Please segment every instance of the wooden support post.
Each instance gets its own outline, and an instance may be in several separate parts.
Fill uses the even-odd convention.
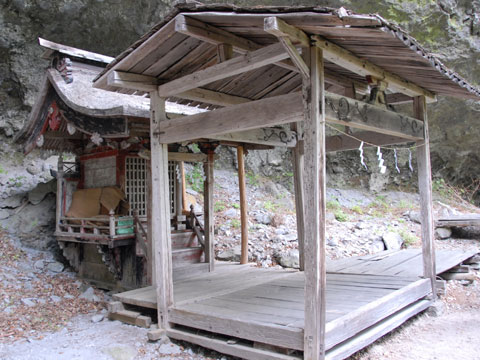
[[[222,43],[217,46],[217,51],[218,63],[223,62],[232,58],[233,58],[233,46],[229,44]]]
[[[180,160],[179,165],[181,179],[181,183],[182,201],[182,205],[183,211],[189,213],[189,210],[187,202],[186,189],[186,180],[185,175],[184,162]]]
[[[176,195],[176,213],[177,217],[183,215],[183,192],[182,185],[183,187],[182,181],[180,165],[181,162],[177,162],[175,172],[176,192],[175,197]],[[183,161],[182,164],[183,166]]]
[[[154,257],[153,245],[152,234],[152,190],[151,181],[152,177],[151,170],[151,160],[147,160],[146,168],[147,168],[146,190],[147,202],[146,206],[147,222],[147,278],[147,285],[155,285]]]
[[[246,185],[245,175],[244,154],[244,146],[238,146],[237,149],[238,175],[240,199],[241,230],[241,253],[240,264],[248,264],[248,225],[247,208]]]
[[[206,178],[204,182],[204,217],[205,225],[204,223],[205,251],[205,262],[209,263],[209,271],[214,271],[214,262],[215,258],[214,247],[214,201],[213,197],[214,183],[214,152],[209,149],[207,161],[204,165],[204,172]]]
[[[156,91],[150,93],[151,103],[150,135],[151,139],[151,171],[152,179],[151,183],[152,191],[152,206],[151,210],[152,218],[152,239],[154,254],[155,281],[157,297],[158,322],[159,328],[169,329],[168,314],[168,309],[173,303],[173,292],[171,242],[170,215],[170,202],[168,180],[168,145],[160,143],[159,138],[162,125],[162,121],[166,120],[165,101]]]
[[[324,89],[323,56],[322,51],[316,47],[310,47],[310,82],[304,82],[303,88],[305,119],[305,171],[304,184],[305,206],[305,316],[304,343],[304,355],[305,359],[313,360],[324,359],[325,355],[325,335],[326,309],[325,305],[326,281],[325,238],[326,234],[325,219],[326,206],[325,199],[326,194],[325,153],[325,96]]]
[[[115,236],[116,234],[116,226],[115,214],[113,209],[112,208],[109,212],[109,233],[111,237]]]
[[[297,233],[299,256],[299,267],[302,272],[305,269],[304,247],[304,238],[305,234],[304,221],[304,194],[303,190],[304,186],[304,141],[298,141],[296,146],[292,150],[292,156],[294,179],[295,202],[297,229]],[[301,123],[293,123],[290,128],[298,133],[301,127]]]
[[[63,162],[63,156],[61,153],[58,159],[57,172],[57,182],[56,205],[56,232],[61,232],[60,224],[61,218],[63,215],[63,179],[64,175]]]
[[[413,103],[414,109],[414,117],[424,122],[424,141],[417,141],[418,186],[419,188],[421,211],[422,252],[423,256],[423,260],[424,278],[431,278],[432,294],[434,300],[436,297],[436,272],[434,242],[434,224],[432,198],[432,189],[431,168],[429,142],[429,136],[427,115],[426,108],[426,100],[425,96],[416,96]]]

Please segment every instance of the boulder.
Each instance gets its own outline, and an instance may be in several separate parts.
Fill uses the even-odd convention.
[[[96,323],[100,322],[104,319],[104,315],[102,314],[98,314],[93,316],[92,315],[91,322]]]
[[[237,210],[233,208],[231,208],[226,211],[225,211],[224,215],[230,218],[234,218],[238,217],[237,212]]]
[[[51,271],[52,272],[59,273],[63,271],[64,270],[64,266],[62,263],[58,262],[52,262],[47,265],[47,270]]]
[[[388,250],[400,250],[403,243],[403,240],[401,236],[397,233],[393,232],[387,232],[382,236],[385,247]]]
[[[295,249],[291,249],[290,251],[277,253],[275,255],[275,259],[278,263],[280,265],[283,267],[288,268],[294,268],[298,269],[299,267],[299,251]]]
[[[413,211],[409,211],[408,216],[411,221],[415,222],[420,224],[421,222],[421,216],[419,211],[415,211],[411,210]]]
[[[90,287],[78,297],[81,299],[84,299],[88,301],[95,302],[96,302],[100,301],[99,297],[95,295],[94,290],[92,287]]]
[[[255,214],[255,219],[258,223],[266,225],[268,225],[271,223],[272,219],[270,215],[259,212]]]
[[[385,250],[385,245],[382,239],[374,239],[371,245],[371,251],[372,253],[376,253],[381,252]]]
[[[34,264],[34,268],[37,270],[43,270],[43,269],[45,265],[45,264],[44,260],[37,260]]]
[[[223,251],[218,254],[217,257],[218,260],[227,261],[240,261],[241,252],[241,248],[239,245],[232,248],[230,248]]]
[[[46,183],[39,183],[33,190],[28,193],[28,200],[29,200],[31,204],[36,205],[40,203],[45,197],[47,194],[56,192],[56,180],[53,180]]]
[[[8,211],[4,209],[0,209],[0,220],[2,220],[7,219],[10,215],[9,211]]]
[[[438,227],[440,228],[436,228],[435,233],[437,238],[440,239],[446,239],[450,238],[452,234],[452,230],[450,228]]]
[[[20,206],[24,197],[24,194],[17,194],[4,199],[0,200],[0,208],[16,208]]]

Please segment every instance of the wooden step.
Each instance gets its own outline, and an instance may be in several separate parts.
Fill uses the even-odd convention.
[[[193,230],[186,230],[182,231],[176,231],[171,233],[172,249],[181,249],[194,246],[194,247],[199,245],[198,244],[196,236]]]
[[[199,263],[202,255],[203,251],[202,247],[198,246],[199,247],[191,247],[180,249],[176,249],[172,250],[172,263],[174,268],[182,267],[189,264]]]

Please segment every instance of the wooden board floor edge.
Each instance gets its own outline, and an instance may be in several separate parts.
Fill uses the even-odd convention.
[[[184,330],[174,328],[167,330],[167,336],[173,339],[189,342],[209,349],[217,351],[223,354],[234,356],[249,360],[300,360],[303,358],[296,356],[291,356],[260,349],[257,349],[246,345],[238,344],[230,344],[226,341],[223,340],[205,336]]]
[[[422,299],[402,309],[361,332],[353,337],[337,345],[326,352],[325,360],[339,360],[344,359],[374,342],[401,325],[409,319],[428,308],[432,303],[432,301]]]

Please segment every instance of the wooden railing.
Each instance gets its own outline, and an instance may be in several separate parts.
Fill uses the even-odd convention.
[[[205,248],[204,233],[204,229],[199,220],[196,214],[195,214],[193,205],[191,205],[190,209],[189,218],[190,224],[197,237],[198,241],[202,247],[204,250]]]
[[[97,238],[105,237],[113,239],[119,237],[123,238],[135,236],[133,217],[125,216],[117,217],[112,211],[109,216],[103,217],[81,218],[65,217],[61,217],[59,226],[62,234],[69,235],[78,235],[85,236],[85,238]],[[130,233],[129,229],[133,229]]]
[[[144,227],[139,215],[138,209],[135,209],[133,212],[134,223],[135,229],[137,249],[136,248],[137,256],[145,256],[148,260],[149,254],[149,252],[147,246],[147,238],[148,240],[147,232]]]

